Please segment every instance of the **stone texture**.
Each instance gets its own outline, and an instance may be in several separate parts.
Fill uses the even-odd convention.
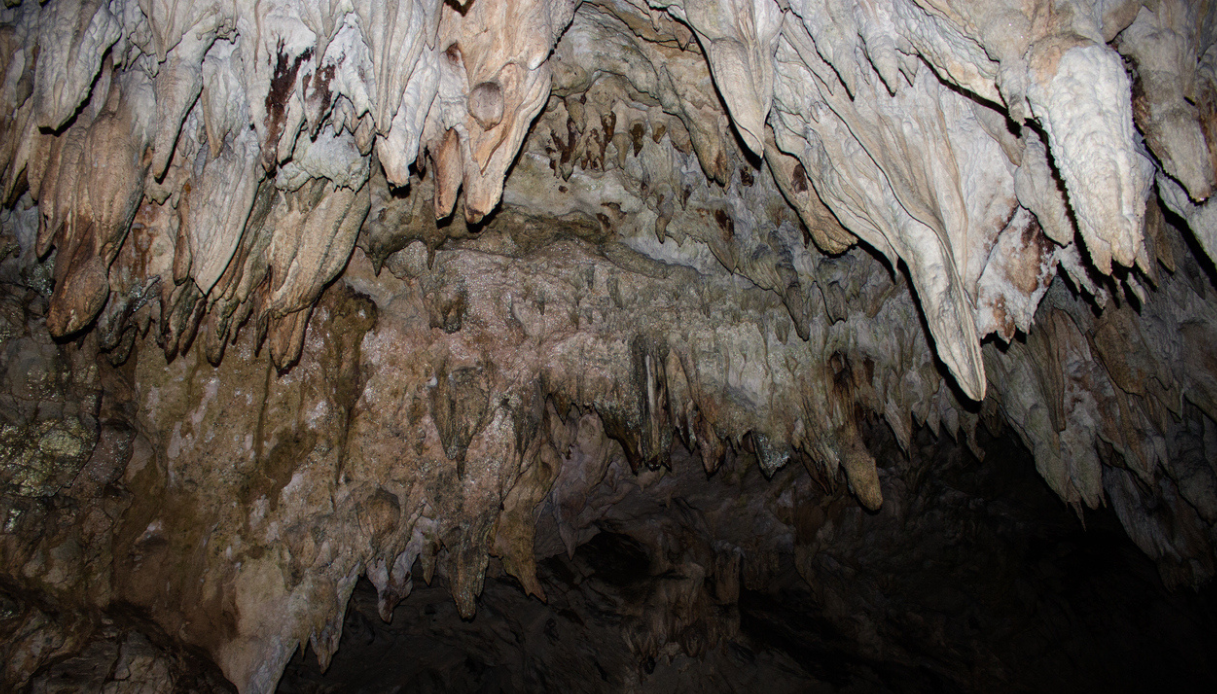
[[[104,661],[133,674],[80,687],[158,686],[207,668],[174,649],[195,649],[242,692],[270,692],[301,643],[327,664],[341,640],[344,610],[361,576],[372,582],[382,618],[411,592],[416,571],[443,578],[461,618],[473,617],[489,571],[506,571],[533,597],[550,597],[537,563],[592,541],[588,491],[608,480],[648,479],[693,456],[707,475],[744,458],[770,478],[793,466],[834,499],[847,492],[869,512],[889,513],[892,487],[876,462],[875,427],[887,427],[904,456],[922,428],[982,452],[978,425],[1022,442],[1047,485],[1083,519],[1107,505],[1169,586],[1200,585],[1213,576],[1217,534],[1217,398],[1214,182],[1214,6],[1210,3],[798,0],[207,2],[23,2],[0,9],[0,435],[1,587],[29,603],[11,623],[4,685],[47,689]],[[732,639],[679,620],[738,598],[733,580],[715,578],[713,598],[696,586],[738,560],[716,553],[637,606],[640,623],[664,612],[674,623],[640,627],[630,651],[645,660],[680,640],[687,658]],[[809,583],[818,545],[805,537],[790,549]],[[118,609],[135,608],[137,623],[112,628]],[[737,543],[744,561],[766,543]]]

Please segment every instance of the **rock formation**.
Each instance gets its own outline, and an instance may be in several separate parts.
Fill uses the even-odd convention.
[[[556,556],[572,557],[637,497],[618,490],[690,489],[690,460],[707,480],[736,479],[754,463],[762,478],[710,487],[738,499],[769,535],[731,531],[719,504],[706,531],[664,565],[684,578],[637,604],[629,652],[652,660],[675,642],[692,658],[732,641],[695,617],[648,621],[647,610],[693,615],[739,602],[741,575],[756,584],[784,551],[814,585],[836,537],[948,504],[911,490],[922,431],[958,442],[983,459],[991,434],[1025,446],[1048,487],[1083,520],[1108,506],[1169,587],[1205,585],[1217,559],[1217,215],[1217,3],[1179,0],[466,0],[204,0],[7,0],[0,14],[0,285],[0,623],[6,688],[51,691],[56,676],[97,691],[225,688],[218,671],[241,692],[272,692],[299,646],[326,665],[339,645],[348,601],[364,577],[386,622],[419,578],[441,577],[461,618],[474,617],[488,576],[512,576],[532,599],[548,600]],[[896,647],[863,629],[853,636],[890,657]],[[72,674],[93,667],[129,673],[106,682]]]

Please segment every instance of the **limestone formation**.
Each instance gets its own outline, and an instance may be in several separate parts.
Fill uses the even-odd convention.
[[[1217,558],[1217,3],[1184,0],[8,0],[0,11],[0,594],[37,596],[1,618],[5,688],[45,687],[94,663],[128,672],[125,688],[172,680],[182,689],[201,656],[242,692],[271,692],[300,646],[326,665],[340,642],[344,612],[360,578],[375,585],[377,610],[387,622],[417,580],[439,574],[466,619],[476,612],[489,568],[501,567],[536,598],[546,598],[538,561],[574,554],[619,497],[600,486],[648,488],[674,461],[697,458],[706,475],[753,460],[765,478],[802,466],[827,499],[846,491],[866,510],[912,496],[886,473],[870,438],[887,427],[902,456],[917,448],[917,431],[945,435],[982,455],[985,432],[1006,431],[1031,451],[1038,474],[1079,516],[1108,505],[1169,585],[1198,587],[1213,576]],[[745,541],[674,562],[684,581],[641,602],[672,614],[696,614],[739,602],[739,575],[761,562]],[[730,641],[699,621],[632,622],[631,648],[640,658],[679,640],[690,657]],[[791,541],[808,582],[830,529]],[[141,627],[114,626],[118,605],[141,614]]]

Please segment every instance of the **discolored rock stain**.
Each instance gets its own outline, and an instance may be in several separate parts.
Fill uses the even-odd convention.
[[[261,497],[266,496],[271,512],[277,509],[280,492],[290,481],[294,472],[302,460],[306,458],[316,446],[318,442],[317,434],[309,430],[291,432],[272,446],[270,451],[259,459],[254,473],[240,491],[242,504],[248,506]]]
[[[808,192],[809,187],[805,169],[802,163],[798,163],[794,168],[792,176],[792,185],[795,192],[800,194]]]
[[[630,133],[630,138],[632,143],[633,153],[636,157],[640,154],[643,144],[643,139],[645,135],[645,126],[641,123],[635,123],[632,127]]]
[[[301,64],[312,57],[313,49],[308,47],[299,55],[293,58],[284,53],[284,41],[280,40],[277,47],[277,57],[275,69],[265,101],[266,114],[265,123],[267,130],[267,151],[263,151],[263,164],[269,170],[274,167],[275,152],[278,142],[282,136],[285,123],[287,105]]]
[[[732,240],[734,236],[734,224],[733,220],[727,212],[723,209],[719,209],[714,211],[714,218],[722,233],[723,240],[728,242]]]

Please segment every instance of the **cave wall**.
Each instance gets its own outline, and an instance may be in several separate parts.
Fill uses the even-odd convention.
[[[906,456],[920,427],[982,452],[979,429],[1008,432],[1031,451],[1038,474],[1081,517],[1107,506],[1171,586],[1198,586],[1213,576],[1217,517],[1217,385],[1214,248],[1214,5],[1201,2],[780,2],[776,0],[537,2],[51,2],[8,3],[0,13],[0,160],[4,232],[0,484],[2,587],[24,605],[7,611],[5,683],[18,688],[129,613],[143,631],[105,652],[166,643],[158,667],[185,673],[202,657],[242,691],[270,691],[300,643],[326,664],[339,644],[346,604],[361,576],[371,581],[386,620],[417,579],[441,575],[463,617],[473,616],[492,558],[532,596],[547,598],[535,562],[589,542],[596,529],[585,500],[611,470],[664,475],[674,456],[698,460],[707,475],[742,453],[769,477],[789,466],[873,512],[892,497],[868,433],[880,421]]]

